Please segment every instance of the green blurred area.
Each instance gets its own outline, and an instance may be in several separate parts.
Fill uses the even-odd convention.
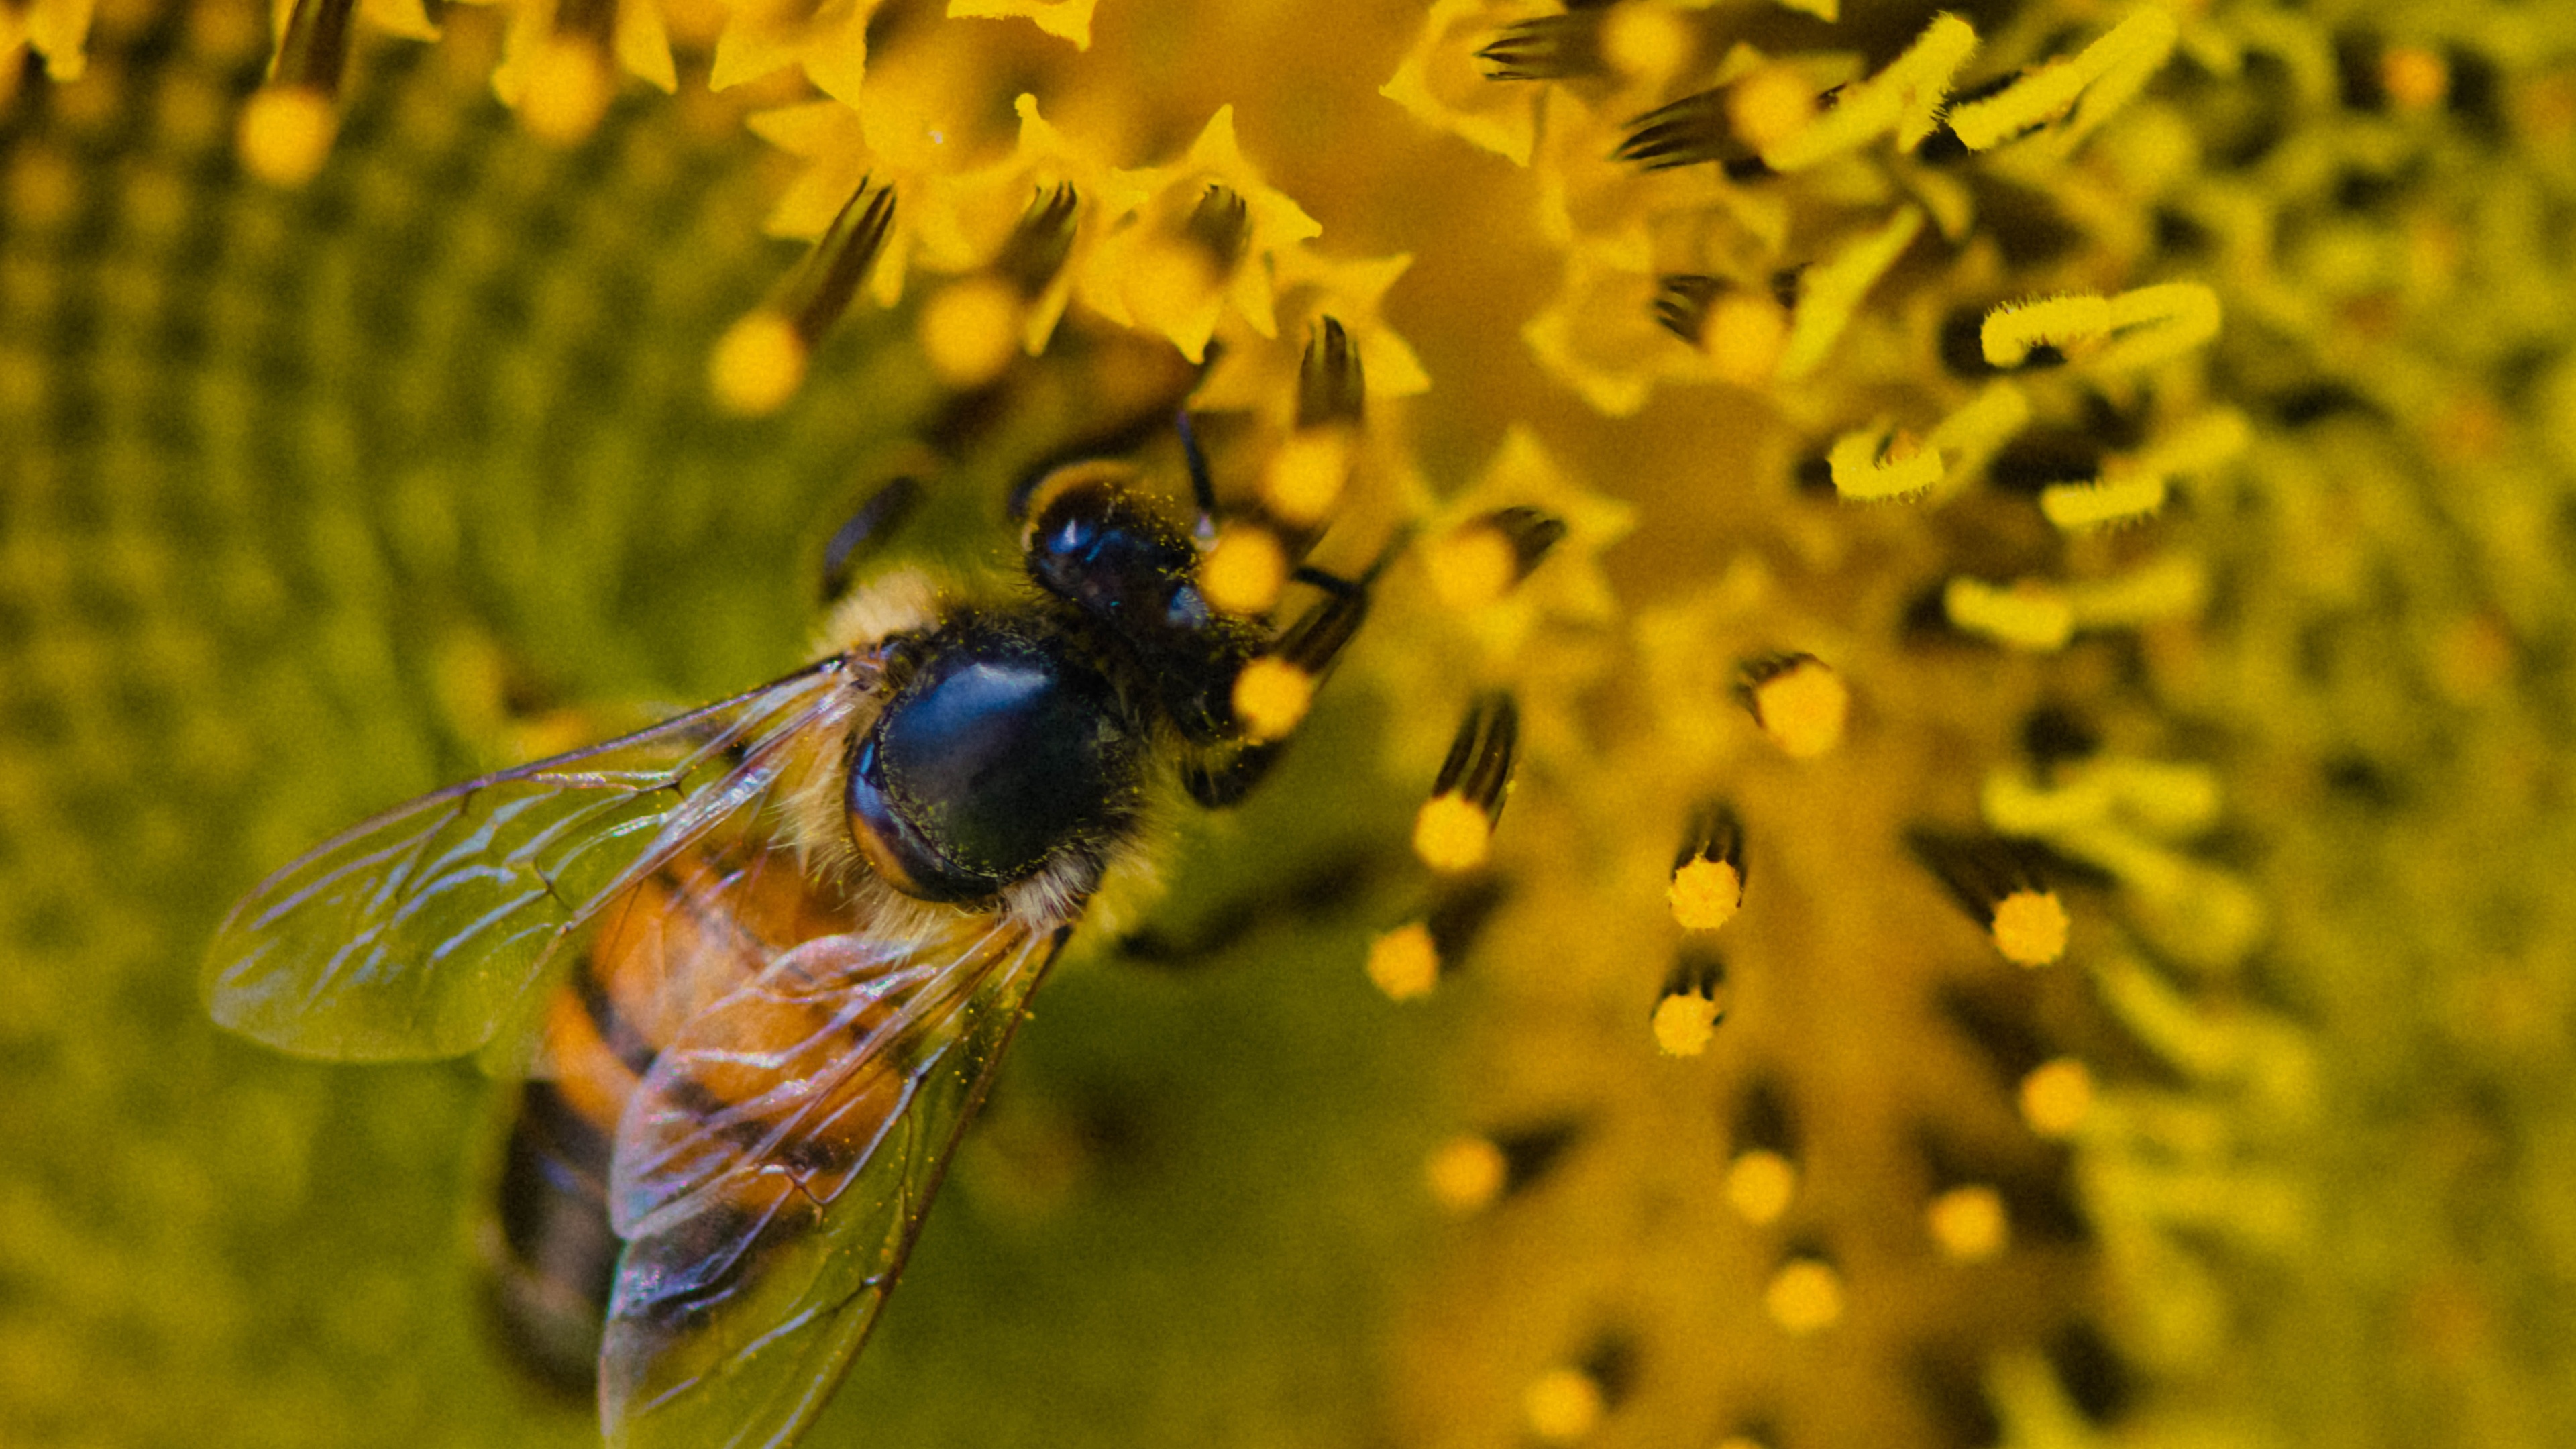
[[[494,1086],[463,1064],[361,1070],[291,1061],[216,1033],[197,999],[198,954],[219,912],[263,873],[370,810],[499,762],[513,708],[678,706],[746,689],[803,659],[822,541],[937,403],[895,330],[865,317],[823,352],[798,402],[758,423],[719,419],[704,403],[707,350],[795,256],[759,236],[758,142],[666,103],[635,103],[568,154],[526,140],[473,71],[409,44],[367,54],[332,165],[303,192],[245,182],[230,159],[229,117],[265,59],[238,26],[133,14],[103,19],[84,89],[25,82],[0,127],[0,971],[0,1445],[340,1445],[586,1442],[589,1417],[522,1390],[481,1337],[469,1233],[497,1119]],[[1414,1235],[1433,1017],[1389,1013],[1358,973],[1359,925],[1273,929],[1201,972],[1077,965],[1057,975],[1001,1080],[990,1130],[973,1134],[878,1340],[814,1443],[1355,1443],[1370,1435],[1374,1344],[1391,1275]],[[1275,795],[1191,853],[1183,900],[1256,884],[1314,836],[1399,838],[1345,761],[1367,720],[1358,700],[1327,714]],[[947,557],[1007,561],[998,451],[948,483],[978,501],[940,510]]]

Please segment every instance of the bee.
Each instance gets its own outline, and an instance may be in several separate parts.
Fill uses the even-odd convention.
[[[901,573],[862,586],[835,611],[828,653],[786,678],[612,742],[453,786],[374,817],[287,865],[234,906],[209,952],[209,1007],[220,1024],[288,1052],[353,1062],[483,1054],[524,1077],[504,1161],[491,1267],[503,1320],[526,1353],[571,1378],[593,1361],[599,1414],[610,1445],[780,1445],[800,1435],[850,1366],[893,1287],[956,1145],[1036,991],[1105,879],[1139,861],[1150,818],[1175,785],[1210,809],[1239,801],[1287,743],[1238,721],[1232,690],[1248,664],[1267,659],[1319,680],[1365,617],[1368,584],[1300,568],[1321,599],[1286,628],[1211,607],[1198,580],[1213,492],[1192,446],[1201,523],[1194,533],[1154,505],[1133,464],[1092,459],[1048,472],[1020,507],[1026,582],[968,600]]]

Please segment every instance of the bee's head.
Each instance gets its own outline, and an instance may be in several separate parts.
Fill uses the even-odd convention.
[[[1199,584],[1199,553],[1186,531],[1144,499],[1131,464],[1095,459],[1059,467],[1031,492],[1023,543],[1028,570],[1039,587],[1074,607],[1115,641],[1145,674],[1172,721],[1192,741],[1205,744],[1229,736],[1234,729],[1230,696],[1236,675],[1258,646],[1261,632],[1253,622],[1226,615],[1209,604]]]

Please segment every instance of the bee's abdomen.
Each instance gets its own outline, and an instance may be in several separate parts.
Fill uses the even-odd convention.
[[[623,1244],[612,1229],[608,1195],[618,1126],[627,1104],[674,1031],[707,1004],[723,999],[754,978],[786,946],[847,923],[817,904],[785,857],[747,863],[697,851],[650,875],[604,912],[604,924],[547,1003],[544,1031],[550,1078],[521,1083],[483,1240],[486,1273],[504,1347],[537,1381],[582,1397],[595,1392],[598,1356]]]
[[[483,1233],[489,1292],[503,1344],[537,1381],[577,1398],[594,1393],[602,1326],[621,1246],[610,1225],[606,1193],[612,1144],[608,1131],[581,1114],[552,1081],[528,1081],[518,1089],[517,1111],[504,1151],[493,1211]]]

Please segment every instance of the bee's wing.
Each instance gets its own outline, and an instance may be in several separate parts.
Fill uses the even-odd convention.
[[[967,918],[934,940],[890,943],[859,936],[826,937],[798,947],[685,1026],[631,1095],[620,1127],[610,1195],[617,1230],[627,1241],[608,1315],[600,1374],[602,1426],[613,1449],[741,1449],[792,1443],[829,1397],[858,1351],[899,1273],[961,1132],[1067,931],[1041,932],[994,919]]]
[[[238,903],[219,928],[208,958],[206,988],[212,1015],[223,1025],[290,1052],[355,1061],[454,1056],[482,1046],[519,1012],[562,937],[690,841],[730,820],[747,827],[783,782],[873,698],[870,666],[837,656],[768,686],[600,746],[451,787],[370,819],[279,871]]]

